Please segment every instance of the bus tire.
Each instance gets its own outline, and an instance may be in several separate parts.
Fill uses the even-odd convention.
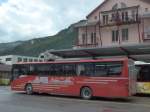
[[[88,87],[83,87],[81,90],[81,96],[83,99],[88,100],[92,98],[92,90]]]
[[[32,95],[33,93],[33,88],[31,84],[27,84],[25,88],[25,90],[27,95]]]

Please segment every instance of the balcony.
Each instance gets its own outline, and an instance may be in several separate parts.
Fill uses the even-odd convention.
[[[140,17],[138,13],[138,6],[133,6],[135,7],[130,7],[124,8],[113,10],[101,12],[102,19],[101,20],[101,27],[111,26],[122,25],[133,24],[140,23]]]
[[[118,16],[117,18],[109,18],[108,21],[104,22],[102,22],[100,26],[102,27],[113,26],[118,26],[123,25],[134,24],[142,22],[141,21],[139,17],[138,16],[135,18],[131,17],[133,16],[128,16],[127,18],[123,19],[122,18]]]

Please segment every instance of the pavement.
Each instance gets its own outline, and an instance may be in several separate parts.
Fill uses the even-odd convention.
[[[150,112],[150,96],[137,96],[131,97],[127,99],[117,99],[99,98],[95,98],[91,100],[83,100],[79,98],[73,97],[56,96],[52,95],[42,94],[27,95],[23,93],[12,92],[9,87],[0,87],[0,112]]]

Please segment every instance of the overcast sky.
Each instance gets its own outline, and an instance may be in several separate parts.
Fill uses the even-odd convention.
[[[0,0],[0,43],[5,42],[10,42],[20,40],[27,40],[32,38],[36,38],[55,34],[59,31],[67,27],[71,24],[85,18],[87,14],[91,12],[94,8],[100,4],[103,0]]]

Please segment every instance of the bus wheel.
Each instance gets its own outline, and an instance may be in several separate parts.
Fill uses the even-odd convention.
[[[33,94],[33,88],[31,84],[27,84],[25,88],[26,94],[30,95]]]
[[[81,90],[81,96],[83,99],[88,100],[92,98],[92,90],[88,87],[83,87]]]

